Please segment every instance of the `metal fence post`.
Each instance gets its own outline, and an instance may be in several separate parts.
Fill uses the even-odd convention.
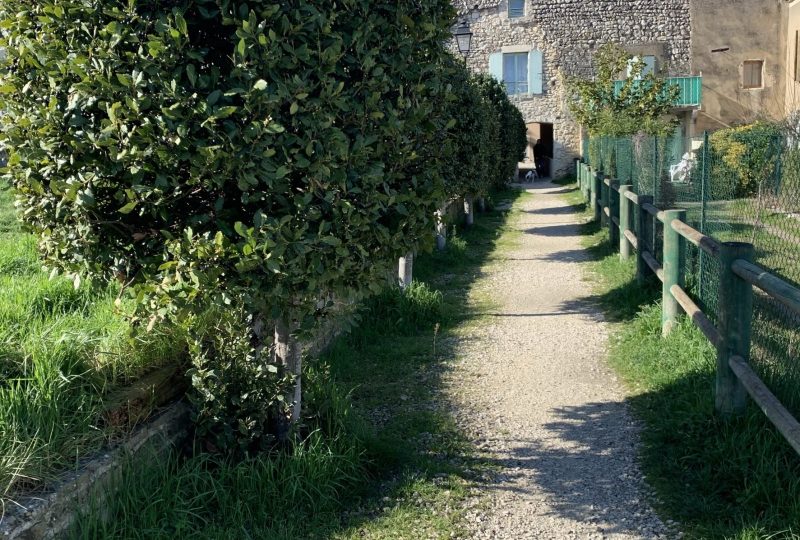
[[[619,187],[619,219],[620,227],[619,231],[620,253],[620,259],[624,261],[629,259],[631,255],[631,249],[632,247],[625,234],[631,228],[630,215],[630,207],[632,203],[625,195],[633,190],[631,185],[623,185]]]
[[[743,413],[746,405],[746,390],[730,368],[729,361],[732,356],[739,356],[749,361],[751,329],[753,310],[753,287],[733,272],[732,265],[738,258],[753,263],[755,252],[753,244],[736,242],[723,243],[720,255],[721,270],[719,288],[719,304],[718,323],[722,341],[717,352],[717,364],[715,406],[718,413],[725,417]]]
[[[608,223],[609,221],[609,237],[612,247],[617,248],[619,244],[621,224],[620,219],[620,203],[619,198],[615,195],[615,191],[613,187],[614,183],[614,179],[609,179],[609,184],[607,187],[607,192],[609,212]],[[614,218],[620,223],[620,228],[617,227]]]
[[[638,241],[638,247],[636,256],[637,272],[637,281],[640,286],[645,284],[648,277],[652,272],[643,257],[643,253],[648,250],[648,245],[646,241],[647,220],[651,216],[641,207],[645,204],[652,204],[653,196],[639,194],[638,199],[639,203],[634,206],[635,231]]]
[[[685,287],[685,266],[684,262],[685,252],[685,240],[673,228],[671,224],[675,219],[686,222],[686,210],[666,210],[664,214],[663,259],[664,278],[662,292],[662,333],[665,337],[670,333],[676,324],[680,311],[680,306],[672,294],[671,289],[674,285]]]
[[[600,193],[602,184],[601,175],[602,174],[592,171],[591,177],[592,185],[592,189],[590,197],[590,203],[593,209],[594,220],[598,222],[601,220],[601,214],[602,214],[600,206],[601,201],[598,196]]]

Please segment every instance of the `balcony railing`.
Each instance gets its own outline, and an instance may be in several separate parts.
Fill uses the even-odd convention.
[[[669,84],[679,86],[680,92],[674,104],[675,107],[699,107],[702,102],[702,76],[690,76],[688,77],[675,77],[667,78],[666,81]],[[615,81],[615,92],[620,93],[625,81]]]

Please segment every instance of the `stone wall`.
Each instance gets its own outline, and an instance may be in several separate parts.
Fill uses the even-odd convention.
[[[659,70],[665,75],[688,75],[690,68],[690,0],[527,0],[525,17],[508,19],[506,0],[468,0],[456,2],[461,14],[467,17],[474,35],[468,65],[477,71],[488,72],[489,55],[510,46],[528,45],[543,52],[544,94],[513,98],[528,123],[552,123],[554,128],[553,171],[556,176],[570,173],[574,170],[573,159],[580,154],[580,128],[570,116],[566,100],[564,82],[566,76],[589,76],[593,74],[592,57],[600,45],[609,42],[619,43],[632,51],[659,55]]]

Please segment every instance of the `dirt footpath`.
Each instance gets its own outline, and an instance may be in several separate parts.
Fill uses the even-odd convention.
[[[479,488],[478,502],[466,515],[473,538],[520,539],[605,538],[620,539],[676,537],[653,512],[637,461],[637,428],[625,404],[621,385],[603,360],[609,334],[601,313],[591,300],[590,285],[583,281],[579,263],[587,258],[578,236],[577,217],[560,195],[566,188],[548,183],[537,183],[529,191],[535,195],[517,206],[524,212],[513,223],[524,233],[517,249],[497,254],[473,293],[495,299],[491,322],[476,329],[459,349],[460,362],[447,383],[457,408],[457,420],[497,470]]]

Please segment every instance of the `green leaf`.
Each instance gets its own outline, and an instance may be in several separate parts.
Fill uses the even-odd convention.
[[[138,201],[133,201],[128,203],[119,209],[118,212],[124,214],[128,214],[132,212],[136,207],[138,205]]]

